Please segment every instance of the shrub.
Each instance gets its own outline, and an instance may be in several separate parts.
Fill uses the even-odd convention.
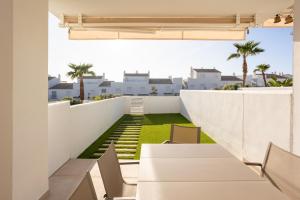
[[[92,99],[95,101],[99,101],[103,99],[103,97],[101,96],[94,96]]]
[[[235,84],[231,85],[224,85],[223,90],[238,90],[240,86],[238,84]]]
[[[61,100],[64,101],[69,101],[70,103],[70,105],[74,105],[81,104],[81,101],[79,99],[75,99],[72,97],[65,97]]]

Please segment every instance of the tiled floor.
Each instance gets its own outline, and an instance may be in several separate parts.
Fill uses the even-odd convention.
[[[56,172],[49,178],[49,195],[45,198],[48,200],[63,200],[68,199],[73,193],[79,185],[81,181],[85,176],[87,171],[90,171],[93,183],[98,199],[102,200],[105,192],[100,172],[97,163],[95,159],[72,159],[67,162]],[[121,170],[125,181],[131,183],[136,183],[138,174],[138,165],[121,165]],[[127,162],[123,160],[119,162]]]

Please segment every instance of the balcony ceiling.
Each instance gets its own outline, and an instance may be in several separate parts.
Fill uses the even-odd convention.
[[[110,16],[119,17],[179,17],[186,16],[184,17],[207,16],[222,16],[239,14],[242,15],[251,15],[255,14],[262,15],[271,15],[280,12],[293,5],[294,0],[49,0],[49,8],[52,13],[58,17],[62,14],[70,16],[81,14],[91,16],[112,17]]]
[[[69,28],[69,38],[72,39],[188,39],[208,39],[240,40],[245,39],[245,32],[248,27],[260,25],[263,26],[268,19],[271,23],[267,24],[272,27],[272,18],[279,13],[289,14],[294,3],[294,0],[49,0],[49,11],[62,20],[60,26]]]

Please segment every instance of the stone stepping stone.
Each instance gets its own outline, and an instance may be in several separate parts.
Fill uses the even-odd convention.
[[[126,153],[136,153],[136,149],[127,149],[121,148],[123,149],[116,149],[117,154]],[[106,148],[100,148],[95,152],[98,153],[103,153],[108,149]]]
[[[117,154],[118,159],[134,159],[135,154]],[[94,153],[92,157],[93,158],[100,158],[101,157],[103,153]]]
[[[119,144],[115,144],[115,148],[121,149],[119,148],[121,148],[136,149],[138,145],[129,144],[123,145]],[[100,147],[106,148],[110,145],[108,144],[104,144]]]
[[[130,135],[140,135],[140,132],[137,131],[133,132],[134,131],[128,132],[124,132],[116,131],[112,133],[115,134],[120,134],[127,135],[125,134]]]
[[[117,137],[130,138],[139,138],[139,135],[130,135],[126,134],[128,135],[124,134],[113,134],[109,137]]]
[[[131,138],[117,137],[110,137],[107,139],[111,140],[124,141],[138,141],[138,138]]]
[[[115,132],[111,135],[127,135],[138,136],[141,134],[138,132]]]
[[[108,144],[109,144],[113,141],[114,141],[115,144],[138,144],[138,141],[127,141],[121,140],[123,141],[118,140],[120,141],[115,140],[107,140],[103,143]]]

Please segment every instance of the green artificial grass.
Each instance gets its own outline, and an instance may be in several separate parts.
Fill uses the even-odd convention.
[[[175,124],[183,126],[195,127],[192,123],[180,114],[149,114],[144,116],[142,123],[142,127],[138,142],[137,150],[134,159],[140,159],[140,153],[142,143],[153,144],[157,143],[159,144],[166,140],[169,140],[170,136],[170,132],[171,124]],[[122,122],[127,120],[131,120],[131,115],[124,115],[111,127],[103,134],[82,153],[78,158],[97,158],[93,155],[95,152],[99,152],[99,149],[108,137],[112,135]],[[203,132],[202,131],[200,139],[201,143],[215,143],[208,135]],[[119,148],[122,148],[122,146],[119,145]],[[120,152],[124,150],[119,149]],[[127,152],[130,153],[131,150]],[[118,144],[118,142],[115,143]]]
[[[170,134],[171,124],[175,124],[183,126],[194,127],[194,125],[188,120],[183,116],[180,114],[149,114],[144,116],[144,119],[142,129],[140,135],[137,151],[135,155],[135,159],[139,159],[140,155],[141,145],[145,143],[149,144],[153,144],[157,143],[159,144],[165,141],[170,139]],[[215,143],[208,135],[203,132],[201,132],[201,137],[200,139],[201,143]]]
[[[104,133],[93,143],[82,153],[80,154],[78,158],[93,158],[93,153],[97,151],[98,149],[104,142],[114,131],[114,130],[118,128],[118,127],[122,122],[122,121],[126,119],[128,115],[124,115]]]

